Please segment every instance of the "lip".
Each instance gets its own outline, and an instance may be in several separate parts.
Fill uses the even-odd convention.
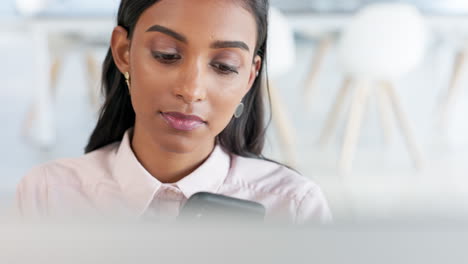
[[[166,122],[169,126],[177,130],[184,131],[191,131],[196,129],[207,123],[200,117],[195,115],[189,115],[178,112],[160,112],[160,113],[162,117]]]

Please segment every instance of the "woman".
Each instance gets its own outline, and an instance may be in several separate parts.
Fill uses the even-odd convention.
[[[103,67],[103,86],[106,100],[102,108],[99,120],[86,148],[86,155],[79,158],[58,160],[35,168],[23,179],[18,188],[17,199],[19,208],[24,215],[57,215],[91,209],[101,212],[108,211],[161,219],[177,217],[181,207],[191,195],[201,190],[259,202],[267,208],[266,219],[282,219],[290,222],[323,221],[330,219],[329,209],[321,191],[315,184],[282,165],[266,160],[262,155],[265,134],[262,85],[262,68],[266,55],[268,0],[122,0],[118,14],[118,25],[113,31],[110,48]]]

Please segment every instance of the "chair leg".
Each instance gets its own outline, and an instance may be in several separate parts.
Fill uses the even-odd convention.
[[[388,82],[385,87],[388,96],[392,104],[394,113],[398,122],[401,131],[406,143],[409,152],[413,159],[415,167],[420,170],[423,166],[423,160],[421,152],[419,146],[416,142],[413,132],[410,126],[407,115],[403,112],[400,100],[397,95],[395,90],[392,84]]]
[[[37,120],[37,114],[39,110],[38,102],[33,102],[29,107],[24,121],[23,122],[21,131],[22,137],[26,138],[30,136],[33,125]],[[62,60],[59,58],[54,58],[50,70],[50,93],[52,101],[56,98],[57,92],[57,87],[59,72],[62,65]]]
[[[295,142],[294,137],[295,133],[292,125],[286,114],[286,108],[283,103],[280,99],[279,92],[274,84],[270,84],[269,87],[270,96],[271,100],[272,116],[273,121],[277,129],[278,134],[280,138],[280,143],[283,150],[285,154],[286,163],[294,167],[297,163],[295,149]]]
[[[370,86],[368,82],[358,82],[356,86],[356,90],[352,101],[351,108],[343,145],[339,164],[339,168],[341,173],[346,174],[351,171],[356,147],[361,126],[365,108],[369,97],[369,92]]]
[[[313,56],[309,72],[308,72],[304,86],[304,97],[303,97],[306,101],[306,105],[310,102],[310,98],[316,88],[315,85],[318,74],[326,55],[330,48],[332,44],[332,36],[325,36],[319,40],[319,45],[318,43],[317,52]]]
[[[98,108],[100,104],[99,95],[99,88],[100,70],[96,58],[92,55],[91,51],[86,54],[86,61],[88,76],[88,94],[90,102],[93,107],[97,109]]]
[[[54,58],[51,68],[50,74],[51,82],[51,91],[53,98],[55,98],[57,94],[57,88],[59,72],[62,65],[62,60],[59,58]]]
[[[350,91],[350,89],[353,83],[352,79],[348,76],[344,81],[342,86],[339,91],[337,95],[333,106],[328,116],[327,120],[323,129],[320,136],[319,142],[320,146],[324,147],[327,144],[334,133],[335,128],[339,118],[340,113],[344,105],[344,102]]]
[[[454,67],[448,89],[447,93],[442,100],[440,104],[439,115],[439,127],[445,131],[446,131],[448,116],[449,109],[453,102],[460,89],[459,85],[458,85],[462,75],[461,73],[466,60],[467,51],[463,50],[458,52],[455,59],[454,63]]]
[[[385,92],[385,84],[381,82],[380,81],[378,87],[376,87],[375,91],[377,94],[378,100],[377,102],[380,116],[380,120],[383,132],[385,145],[386,144],[390,144],[392,139],[392,119],[391,106],[387,96]]]

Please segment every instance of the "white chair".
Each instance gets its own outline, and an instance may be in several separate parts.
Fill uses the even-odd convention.
[[[57,1],[55,0],[15,0],[16,4],[16,9],[19,14],[23,16],[31,16],[36,14],[44,9],[54,1]]]
[[[26,117],[23,127],[23,136],[30,139],[41,147],[47,148],[54,142],[55,136],[55,131],[53,127],[54,121],[51,91],[48,90],[49,78],[48,69],[43,69],[41,61],[47,61],[49,60],[48,56],[43,53],[37,53],[33,60],[36,67],[34,68],[41,70],[35,72],[35,82],[38,84],[33,94],[35,102],[30,108]],[[47,7],[53,0],[15,0],[16,12],[23,17],[32,17]],[[33,47],[36,51],[43,50],[48,48],[44,41],[44,34],[40,31],[31,26],[31,36],[34,44]],[[32,126],[35,128],[33,132],[31,130]]]
[[[292,166],[296,165],[295,140],[295,132],[287,113],[286,108],[275,83],[278,79],[286,74],[294,65],[296,58],[294,35],[293,31],[284,15],[278,9],[271,7],[269,15],[269,24],[267,58],[266,62],[268,74],[272,113],[272,118],[277,130],[284,156],[285,162]]]
[[[93,51],[97,46],[101,47],[103,46],[108,47],[108,35],[94,32],[94,28],[89,30],[89,25],[83,29],[79,24],[69,25],[70,23],[63,29],[56,25],[63,21],[70,22],[65,19],[59,19],[55,22],[45,20],[42,24],[35,23],[41,19],[36,19],[36,15],[56,2],[58,0],[16,0],[16,7],[18,12],[21,16],[26,17],[27,24],[32,37],[32,41],[34,50],[35,78],[35,88],[33,102],[30,107],[23,124],[22,133],[24,137],[36,145],[45,149],[49,149],[54,146],[56,138],[55,119],[55,107],[54,100],[56,96],[56,88],[57,82],[64,59],[71,49],[76,48],[86,49],[86,61],[89,92],[89,96],[92,106],[97,110],[99,103],[98,81],[100,77],[100,64],[98,59],[93,55]],[[91,34],[86,30],[92,31],[96,34]],[[113,24],[109,19],[109,24]]]
[[[49,58],[43,58],[41,62],[50,61],[50,68],[45,68],[40,71],[38,78],[50,78],[47,82],[48,87],[36,93],[36,97],[30,107],[24,122],[22,130],[23,137],[30,140],[36,145],[44,149],[49,149],[53,147],[56,139],[55,116],[55,100],[57,93],[57,83],[65,60],[69,52],[76,48],[85,49],[84,56],[87,74],[86,72],[88,87],[88,94],[91,106],[97,113],[101,100],[99,93],[99,83],[101,71],[100,65],[100,61],[94,54],[94,50],[103,46],[109,46],[106,42],[102,41],[100,45],[96,42],[92,43],[92,38],[84,35],[64,34],[46,36],[49,47],[43,47],[43,50],[49,49],[44,56],[49,56]],[[44,52],[38,50],[38,54]]]
[[[379,3],[370,5],[359,11],[344,30],[338,49],[340,61],[344,69],[346,76],[344,83],[337,97],[321,135],[321,144],[327,143],[334,129],[345,99],[353,91],[352,99],[339,166],[341,172],[346,173],[351,170],[355,150],[357,143],[364,111],[370,95],[377,95],[384,131],[387,139],[390,135],[390,110],[393,110],[406,141],[410,153],[417,168],[422,166],[421,152],[412,133],[407,116],[403,113],[401,105],[394,88],[393,82],[414,69],[423,60],[427,43],[428,33],[424,20],[417,9],[409,5],[397,3]]]

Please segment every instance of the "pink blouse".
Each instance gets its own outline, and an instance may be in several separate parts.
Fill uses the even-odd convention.
[[[265,220],[284,221],[289,223],[328,222],[332,217],[324,196],[319,187],[308,179],[281,165],[267,161],[242,157],[225,152],[220,146],[216,146],[206,161],[192,173],[176,183],[166,184],[159,181],[142,166],[133,153],[130,142],[131,130],[125,133],[122,141],[114,143],[77,158],[56,160],[34,168],[24,177],[18,186],[16,198],[18,209],[23,216],[68,216],[80,213],[97,213],[122,214],[133,217],[148,217],[158,220],[170,220],[176,218],[181,208],[190,196],[201,191],[210,192],[253,201],[260,203],[266,208]]]

